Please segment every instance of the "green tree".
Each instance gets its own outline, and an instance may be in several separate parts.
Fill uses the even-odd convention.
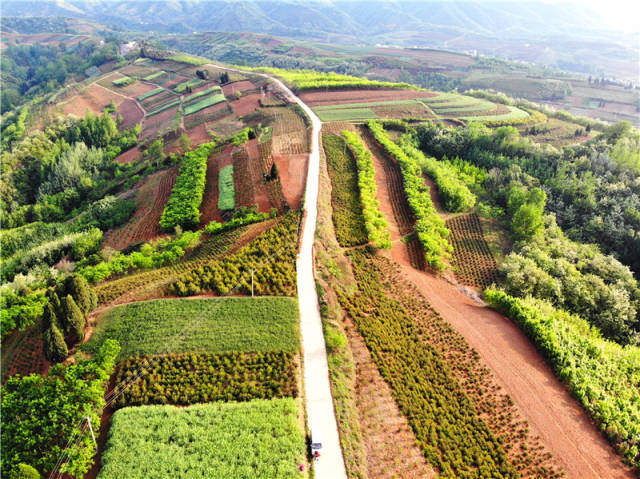
[[[161,161],[165,159],[164,151],[164,147],[163,140],[160,138],[153,141],[150,145],[146,153],[148,159],[156,164],[156,168],[158,168]]]
[[[66,278],[63,285],[63,295],[71,295],[80,309],[85,315],[92,311],[97,306],[97,297],[95,293],[89,285],[84,277],[78,274],[73,274]]]
[[[179,144],[181,149],[183,153],[185,153],[191,149],[192,144],[190,139],[189,136],[184,133],[180,136],[179,140]]]
[[[64,339],[64,337],[57,325],[52,323],[49,328],[44,332],[43,339],[44,343],[43,348],[46,359],[53,363],[59,363],[68,357],[68,349]]]
[[[41,322],[41,329],[43,334],[47,332],[51,327],[53,325],[59,327],[59,323],[58,316],[56,312],[55,307],[50,301],[44,308],[43,314]],[[57,294],[56,296],[54,292],[54,294],[57,299]]]
[[[20,463],[12,469],[9,475],[9,479],[41,479],[42,476],[40,474],[37,470],[28,464]]]
[[[514,235],[517,240],[527,240],[532,238],[542,231],[544,225],[543,220],[543,211],[533,204],[525,203],[518,208],[512,219],[511,225]]]
[[[75,341],[81,341],[84,337],[84,330],[86,323],[85,316],[79,308],[71,295],[68,295],[64,300],[65,317],[64,318],[65,329],[68,334],[71,334]]]

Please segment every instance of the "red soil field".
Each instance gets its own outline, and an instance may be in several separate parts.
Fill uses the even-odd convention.
[[[166,81],[162,86],[168,89],[172,89],[177,85],[189,79],[190,78],[180,75],[176,75],[173,79]]]
[[[37,325],[22,333],[22,337],[18,332],[18,338],[20,342],[7,358],[6,372],[4,379],[16,374],[27,375],[32,373],[45,374],[52,364],[44,358],[42,335]],[[10,345],[5,342],[3,349]]]
[[[216,81],[211,81],[211,78],[210,81],[201,85],[197,87],[193,88],[192,93],[195,93],[206,90],[215,86],[219,86],[219,83]],[[189,95],[184,95],[187,96]]]
[[[232,164],[232,145],[228,145],[223,151],[213,155],[208,159],[207,166],[207,171],[205,189],[202,203],[200,208],[201,218],[200,220],[202,228],[210,222],[214,220],[220,222],[224,221],[218,208],[218,201],[219,195],[218,182],[219,170],[224,167]]]
[[[344,90],[340,91],[327,91],[329,92],[317,91],[299,94],[299,98],[310,107],[323,105],[338,104],[361,103],[370,102],[400,100],[406,100],[420,98],[427,98],[437,96],[435,93],[403,90]]]
[[[251,94],[249,95],[243,96],[239,99],[235,100],[230,103],[234,111],[237,115],[241,117],[252,113],[260,108],[259,100],[261,96],[260,94]]]
[[[140,150],[138,146],[130,149],[116,157],[115,161],[123,164],[128,163],[134,161],[138,159],[142,156],[142,152]]]
[[[211,137],[207,130],[206,124],[201,124],[187,131],[186,133],[191,141],[193,147],[211,141]]]
[[[277,166],[280,180],[282,186],[284,197],[291,208],[295,209],[299,207],[303,196],[307,173],[308,154],[293,154],[291,155],[274,155],[273,158]]]
[[[155,85],[147,83],[141,81],[137,81],[130,85],[123,87],[115,87],[119,89],[115,91],[119,91],[135,99],[143,94],[153,90],[157,87]]]
[[[120,250],[131,244],[151,240],[163,234],[159,225],[160,217],[169,198],[177,176],[178,167],[167,170],[159,171],[148,176],[140,188],[136,198],[137,209],[133,216],[128,223],[108,233],[103,244],[112,248]]]
[[[269,212],[272,206],[266,185],[263,182],[263,167],[257,139],[251,140],[245,145],[249,156],[249,167],[254,187],[254,203],[258,205],[258,210],[261,212]]]
[[[127,99],[118,107],[117,112],[122,116],[123,120],[119,127],[121,131],[129,129],[133,127],[137,124],[141,122],[144,117],[144,113],[136,101],[131,99]]]
[[[117,107],[124,101],[124,97],[109,90],[97,84],[92,84],[82,92],[57,106],[66,114],[73,114],[79,116],[85,116],[87,110],[96,114],[101,114],[104,109],[112,100]]]
[[[247,80],[244,80],[226,84],[222,87],[224,95],[228,97],[236,92],[241,92],[246,90],[255,89],[255,85],[251,82]]]
[[[565,470],[570,478],[633,478],[630,470],[622,462],[562,383],[556,378],[551,369],[518,327],[502,315],[476,303],[462,293],[457,287],[438,277],[412,267],[407,247],[402,241],[398,241],[400,229],[394,217],[387,182],[379,159],[374,157],[378,193],[377,198],[381,203],[381,210],[389,223],[393,242],[390,254],[393,260],[399,263],[406,276],[426,298],[437,312],[465,337],[470,346],[477,350],[499,384],[513,399],[520,415],[528,421],[533,437],[539,435],[543,443]]]
[[[178,105],[169,109],[152,116],[145,117],[143,130],[141,137],[144,139],[154,136],[166,129],[171,127],[174,117],[178,111]]]

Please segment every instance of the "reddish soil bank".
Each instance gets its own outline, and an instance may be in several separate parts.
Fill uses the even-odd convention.
[[[272,155],[276,164],[285,199],[291,208],[295,209],[300,206],[306,182],[308,158],[309,154],[291,154],[287,155]]]
[[[201,215],[201,226],[205,226],[210,222],[214,220],[219,222],[223,221],[218,205],[219,191],[218,184],[219,170],[225,166],[232,164],[232,147],[228,146],[225,150],[210,157],[207,164],[207,171],[205,189],[200,209]]]
[[[426,92],[403,90],[377,90],[355,90],[333,91],[316,91],[302,94],[298,96],[309,106],[316,106],[334,104],[341,104],[371,102],[398,100],[406,100],[420,98],[427,98],[437,96],[437,94]]]
[[[121,131],[127,130],[134,127],[137,124],[141,122],[144,117],[144,112],[135,100],[127,99],[117,109],[118,113],[122,116],[123,120],[119,127]]]
[[[140,151],[138,146],[130,149],[116,157],[114,161],[121,163],[128,163],[134,161],[138,159],[142,156],[142,152]]]
[[[228,96],[232,95],[237,92],[241,92],[247,90],[255,89],[256,87],[251,81],[245,80],[241,80],[243,81],[239,81],[227,84],[222,87],[224,95],[228,97]]]
[[[241,117],[252,113],[260,108],[259,100],[262,96],[259,94],[252,94],[243,96],[239,99],[231,102],[231,106],[236,114]]]

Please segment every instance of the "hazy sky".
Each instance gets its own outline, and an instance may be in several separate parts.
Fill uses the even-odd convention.
[[[640,31],[640,1],[636,0],[573,0],[573,3],[587,6],[601,15],[606,22],[613,27],[629,32]],[[568,0],[542,0],[550,3],[565,2]]]

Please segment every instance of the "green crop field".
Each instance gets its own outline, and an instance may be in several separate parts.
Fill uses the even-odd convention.
[[[87,352],[96,352],[107,338],[117,339],[121,347],[119,360],[138,355],[186,352],[207,352],[212,353],[229,351],[252,352],[279,351],[296,351],[299,347],[298,310],[296,299],[280,297],[258,297],[252,298],[172,299],[133,303],[109,309],[99,320],[94,333],[90,340],[80,347]]]
[[[155,115],[180,104],[180,101],[181,100],[177,99],[161,105],[159,107],[152,111],[147,114],[147,116],[151,116]]]
[[[299,410],[296,401],[290,398],[232,403],[210,403],[181,408],[170,406],[146,406],[125,408],[114,414],[106,448],[102,458],[103,466],[97,478],[102,479],[176,478],[187,479],[203,478],[212,479],[250,479],[259,478],[280,479],[306,476],[299,471],[298,465],[305,462],[305,438],[298,420]]]
[[[458,118],[465,120],[479,121],[486,120],[493,120],[497,121],[502,120],[511,120],[525,118],[529,116],[529,113],[512,106],[506,106],[511,111],[509,113],[498,115],[474,116],[467,116],[469,117],[459,116]]]
[[[197,112],[206,108],[220,103],[226,101],[226,97],[220,93],[205,98],[190,105],[184,108],[184,114],[189,115]]]
[[[148,81],[150,81],[165,74],[165,72],[161,70],[154,73],[143,78],[143,80]]]
[[[142,101],[146,99],[156,95],[164,91],[165,91],[165,89],[160,87],[143,94],[137,97],[137,101]]]
[[[219,86],[215,86],[196,93],[184,98],[184,103],[187,104],[202,96],[206,96],[212,93],[221,91],[221,87]]]
[[[229,165],[222,168],[219,173],[219,193],[218,208],[221,210],[232,210],[235,206],[235,194],[233,176],[233,165]]]
[[[338,105],[334,108],[326,110],[316,111],[317,114],[321,120],[325,122],[344,121],[364,120],[369,119],[377,119],[378,117],[370,108],[343,108],[342,105]]]
[[[342,104],[324,105],[312,107],[315,112],[320,112],[329,110],[340,109],[365,108],[378,106],[397,105],[407,105],[414,104],[418,101],[412,99],[408,100],[394,100],[386,101],[368,102],[360,103]]]
[[[124,76],[126,77],[119,78],[113,81],[112,80],[112,84],[119,87],[126,86],[132,84],[136,82],[136,79],[129,77]]]
[[[179,84],[174,87],[174,91],[178,93],[181,93],[187,90],[187,88],[191,87],[195,87],[200,85],[205,82],[203,81],[205,80],[197,79],[190,79]]]

